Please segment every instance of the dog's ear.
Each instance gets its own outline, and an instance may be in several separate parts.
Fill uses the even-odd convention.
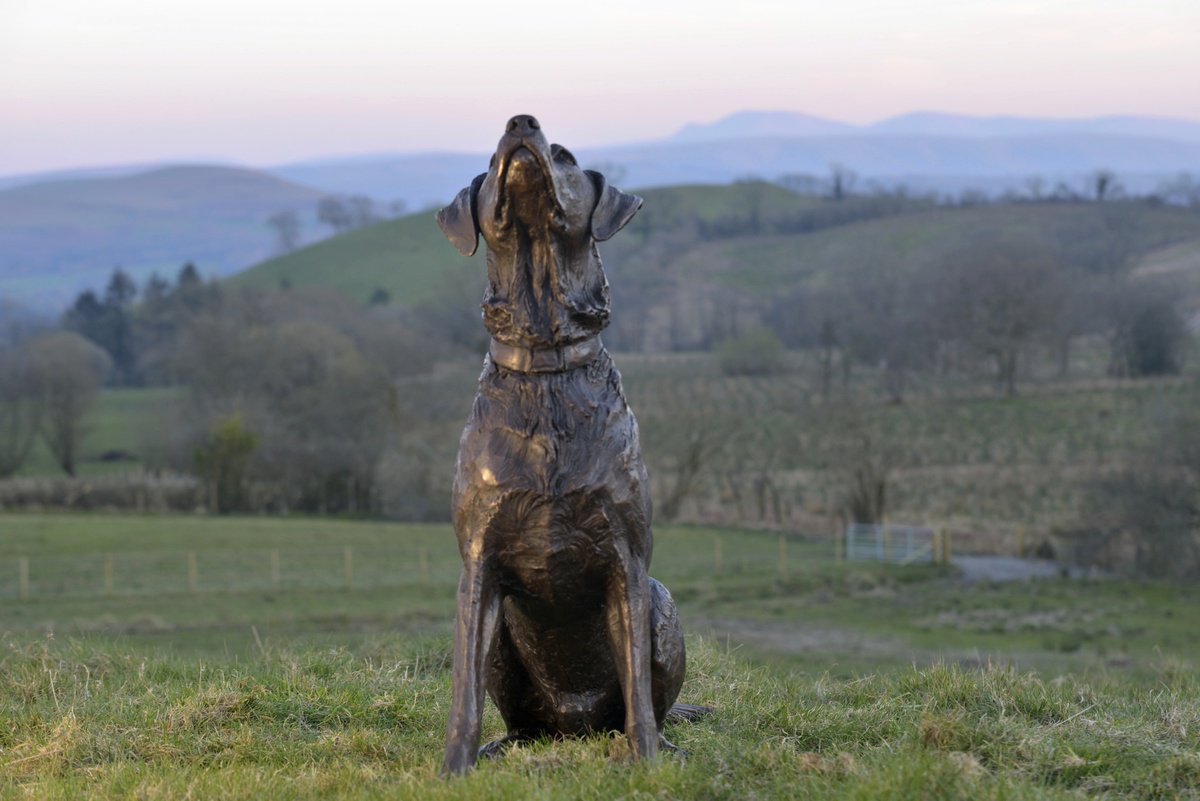
[[[472,182],[470,186],[461,190],[451,204],[439,210],[436,216],[437,222],[448,239],[464,256],[473,256],[477,249],[479,229],[476,212],[477,197],[486,174],[480,174]]]
[[[641,207],[643,203],[642,198],[621,191],[609,184],[602,174],[588,169],[587,171],[596,188],[598,200],[591,219],[591,226],[593,238],[598,241],[606,241],[624,227]]]

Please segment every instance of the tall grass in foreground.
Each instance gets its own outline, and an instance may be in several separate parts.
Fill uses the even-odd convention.
[[[265,645],[253,659],[220,663],[164,657],[82,640],[0,645],[0,797],[7,798],[526,799],[886,798],[1055,799],[1096,795],[1131,799],[1200,797],[1200,687],[1192,676],[1166,665],[1156,685],[1041,677],[997,668],[970,670],[943,666],[851,680],[775,673],[750,666],[707,641],[693,641],[685,700],[713,705],[717,712],[698,723],[671,726],[666,734],[690,754],[686,762],[668,756],[646,765],[627,765],[623,737],[607,736],[518,747],[463,779],[445,782],[436,777],[449,694],[448,650],[445,640],[386,638],[358,650],[275,650]],[[489,710],[484,734],[500,734],[501,721]]]

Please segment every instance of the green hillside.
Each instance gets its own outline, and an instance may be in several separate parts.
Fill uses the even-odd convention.
[[[1193,271],[1200,256],[1200,214],[1174,209],[1138,210],[1129,218],[1114,223],[1105,217],[1109,210],[1093,204],[1060,204],[1056,205],[1008,205],[929,209],[890,218],[865,221],[807,234],[741,238],[693,246],[678,258],[677,267],[690,277],[701,277],[757,294],[770,294],[804,280],[819,284],[842,268],[873,267],[911,276],[955,254],[1003,243],[1013,243],[1054,252],[1067,252],[1102,269],[1104,261],[1126,257],[1136,262],[1144,258],[1161,267],[1155,273]]]
[[[687,186],[643,191],[646,205],[625,231],[601,248],[616,290],[653,287],[656,302],[667,307],[681,294],[706,286],[722,292],[734,289],[750,296],[769,297],[804,284],[817,289],[841,269],[879,269],[914,275],[954,254],[1007,242],[1051,251],[1099,271],[1147,259],[1149,274],[1191,275],[1200,256],[1200,215],[1185,210],[1132,203],[1004,204],[957,208],[910,200],[857,198],[837,204],[819,198],[798,196],[769,184],[745,183],[726,186]],[[387,291],[395,302],[407,306],[429,300],[449,282],[467,280],[467,261],[445,242],[429,211],[339,236],[261,264],[232,278],[232,285],[273,287],[315,285],[336,288],[366,301],[377,288]],[[482,281],[482,256],[474,258],[475,280]]]
[[[435,294],[448,272],[461,267],[466,261],[445,239],[436,224],[432,211],[417,214],[356,230],[264,262],[229,279],[229,285],[274,288],[282,286],[316,286],[337,289],[366,301],[377,288],[387,291],[395,302],[407,305],[419,303]],[[473,260],[481,274],[484,268],[481,250]]]
[[[378,288],[387,291],[395,302],[405,305],[418,304],[434,295],[448,281],[463,277],[464,264],[474,263],[482,282],[483,267],[482,247],[470,263],[448,244],[437,225],[430,210],[341,235],[260,264],[231,278],[229,284],[236,286],[278,287],[284,285],[330,287],[365,300]],[[620,238],[642,245],[679,226],[684,220],[697,219],[711,221],[744,213],[746,209],[758,203],[769,214],[775,215],[809,209],[821,201],[798,196],[768,184],[737,184],[729,186],[687,186],[642,191],[646,204]]]

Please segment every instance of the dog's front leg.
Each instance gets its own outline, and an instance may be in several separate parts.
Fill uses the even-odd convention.
[[[462,774],[475,765],[480,740],[485,693],[485,673],[490,651],[495,639],[499,617],[500,598],[494,574],[486,568],[481,558],[476,556],[465,562],[458,591],[452,679],[452,700],[447,730],[442,775]]]
[[[655,757],[658,745],[658,731],[653,709],[651,677],[651,602],[648,573],[642,561],[631,553],[627,546],[622,546],[618,555],[618,564],[610,578],[607,599],[607,629],[623,695],[626,713],[625,729],[634,757],[645,759]]]

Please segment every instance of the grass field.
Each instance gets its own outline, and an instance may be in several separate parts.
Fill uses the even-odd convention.
[[[85,419],[86,432],[76,472],[81,476],[102,475],[134,470],[142,465],[142,456],[147,448],[156,446],[167,420],[166,412],[171,403],[180,396],[180,392],[172,388],[123,388],[102,390]],[[49,451],[39,439],[19,476],[51,476],[64,474]],[[110,454],[110,459],[103,458],[106,453]]]
[[[0,798],[815,798],[1076,798],[1097,793],[1116,798],[1196,798],[1200,787],[1200,689],[1194,677],[1200,651],[1192,630],[1200,614],[1200,588],[1117,580],[965,585],[941,568],[836,563],[825,545],[756,532],[700,528],[659,528],[652,572],[673,590],[689,635],[690,665],[684,699],[717,707],[709,718],[667,732],[691,757],[628,768],[622,739],[605,736],[519,748],[464,780],[446,783],[435,778],[448,699],[449,630],[458,560],[448,527],[288,519],[4,515],[0,528]],[[28,559],[29,599],[17,599],[16,576],[20,558]],[[484,733],[498,735],[502,723],[489,709]],[[347,547],[354,556],[349,586],[343,561]],[[195,587],[189,579],[189,554],[195,554]]]

